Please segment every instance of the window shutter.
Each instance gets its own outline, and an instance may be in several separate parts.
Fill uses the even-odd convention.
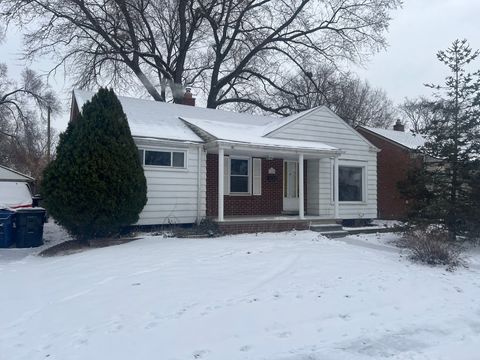
[[[224,156],[224,194],[226,195],[230,193],[230,157],[228,156]]]
[[[262,175],[262,166],[261,159],[259,158],[253,158],[252,175],[252,194],[255,195],[261,195]]]

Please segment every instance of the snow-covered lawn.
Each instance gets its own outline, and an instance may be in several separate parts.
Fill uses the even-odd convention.
[[[475,267],[450,272],[414,264],[400,257],[397,250],[383,244],[392,234],[355,236],[339,240],[327,240],[310,231],[276,234],[243,235],[209,239],[178,239],[147,236],[142,240],[114,247],[95,249],[72,255],[52,258],[8,256],[16,250],[0,250],[0,359],[58,359],[119,360],[148,359],[170,360],[207,359],[225,360],[248,359],[289,360],[326,359],[480,359],[480,271]]]

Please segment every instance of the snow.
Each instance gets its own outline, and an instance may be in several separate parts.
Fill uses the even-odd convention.
[[[0,182],[0,209],[5,208],[15,208],[19,207],[32,206],[32,196],[29,188],[27,182],[14,182],[10,181],[6,182]]]
[[[301,149],[317,151],[335,151],[333,147],[317,142],[301,141],[267,138],[266,134],[308,113],[314,109],[284,118],[257,115],[182,105],[159,102],[119,96],[123,109],[127,116],[132,135],[137,137],[154,138],[192,142],[199,142],[203,141],[184,121],[194,125],[209,133],[218,139],[245,144],[286,149]],[[85,102],[93,96],[93,92],[78,90],[74,90],[74,96],[80,109]]]
[[[405,132],[393,130],[363,126],[362,128],[366,129],[385,138],[395,142],[401,145],[410,149],[414,150],[424,145],[426,140],[422,135],[409,132]]]
[[[265,126],[230,122],[226,123],[222,121],[215,121],[182,117],[183,120],[199,128],[219,140],[236,143],[245,144],[254,146],[277,147],[281,149],[323,151],[334,152],[339,150],[331,146],[318,142],[293,140],[272,138],[266,137],[263,135],[265,131]]]
[[[264,127],[263,133],[262,135],[266,136],[278,129],[314,111],[322,108],[326,109],[325,105],[319,107],[315,107],[311,109],[307,110],[294,114],[291,115],[282,119],[275,119],[277,120],[271,122]]]
[[[202,239],[179,239],[145,235],[144,239],[119,246],[90,250],[72,255],[52,258],[30,257],[0,260],[0,352],[2,359],[155,359],[176,360],[193,359],[238,360],[242,359],[287,360],[327,359],[477,359],[480,342],[480,269],[460,269],[453,273],[411,263],[383,245],[395,236],[391,234],[365,235],[337,240],[328,240],[313,232],[304,231],[273,234],[241,235]],[[12,250],[0,250],[3,255]]]

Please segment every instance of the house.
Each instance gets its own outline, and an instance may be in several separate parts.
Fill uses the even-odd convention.
[[[405,127],[398,120],[392,130],[362,126],[357,127],[357,131],[359,132],[373,144],[381,150],[377,157],[378,171],[378,205],[379,217],[383,219],[402,219],[406,218],[408,209],[408,202],[401,195],[396,184],[405,180],[409,169],[418,164],[421,158],[417,149],[425,144],[425,140],[421,135],[410,132],[405,132]]]
[[[124,97],[118,97],[125,113],[144,168],[148,189],[148,201],[140,216],[139,225],[177,224],[192,223],[208,218],[216,221],[223,230],[229,232],[300,229],[307,228],[314,222],[332,223],[344,219],[369,219],[377,217],[376,160],[378,149],[326,107],[319,107],[285,118],[263,116]],[[93,96],[92,92],[73,90],[71,119],[75,119],[85,102]],[[195,101],[187,88],[185,104],[194,105]]]
[[[34,181],[34,179],[17,171],[2,165],[0,165],[0,208],[6,208],[4,207],[12,208],[31,207],[32,205],[31,185]]]

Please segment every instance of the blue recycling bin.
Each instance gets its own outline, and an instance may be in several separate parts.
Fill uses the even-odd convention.
[[[7,209],[0,209],[0,248],[7,248],[11,246],[14,242],[15,237],[14,236],[14,228],[15,212]]]

